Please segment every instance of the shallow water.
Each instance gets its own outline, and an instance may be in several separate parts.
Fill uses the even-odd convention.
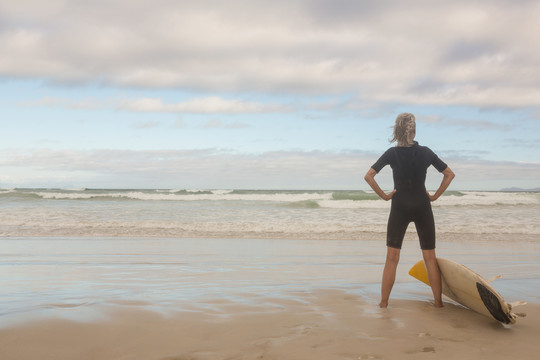
[[[149,307],[163,311],[199,304],[203,308],[213,299],[226,299],[234,302],[257,304],[262,299],[291,297],[295,291],[308,292],[320,289],[338,289],[359,295],[374,304],[378,301],[379,283],[385,256],[384,240],[378,240],[193,239],[150,238],[14,237],[0,239],[0,285],[2,289],[0,323],[46,315],[79,316],[91,311],[97,305],[111,306],[128,304]],[[437,250],[440,257],[448,258],[467,266],[487,279],[503,273],[505,278],[492,283],[508,302],[520,300],[540,303],[540,245],[537,241],[527,242],[516,238],[511,241],[463,239],[450,242],[441,241]],[[407,275],[408,269],[422,257],[414,235],[409,235],[405,242],[393,294],[394,298],[431,300],[430,288]]]

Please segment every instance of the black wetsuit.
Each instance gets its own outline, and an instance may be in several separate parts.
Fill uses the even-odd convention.
[[[435,249],[435,225],[430,201],[426,192],[425,183],[427,170],[432,164],[440,173],[448,167],[429,147],[421,146],[415,141],[412,147],[392,147],[383,154],[372,167],[378,173],[385,165],[390,165],[393,171],[394,187],[397,191],[392,198],[391,208],[387,228],[387,246],[394,248],[401,249],[402,244],[406,230],[410,222],[414,222],[418,233],[421,249],[426,250]]]

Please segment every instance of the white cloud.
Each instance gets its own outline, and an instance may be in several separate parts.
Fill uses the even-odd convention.
[[[249,127],[250,125],[236,121],[231,123],[227,122],[223,122],[219,120],[210,120],[205,123],[202,127],[202,128],[207,129],[239,129]]]
[[[539,106],[540,54],[536,37],[540,30],[536,15],[540,12],[540,3],[536,1],[418,1],[406,4],[400,1],[309,0],[263,1],[243,0],[157,1],[55,1],[21,0],[1,3],[0,8],[0,45],[2,51],[0,77],[36,78],[63,83],[87,82],[127,87],[196,89],[211,92],[293,92],[305,94],[359,93],[364,101],[443,105],[503,106],[510,107]],[[201,108],[222,111],[259,112],[259,104],[233,103],[229,100],[208,98],[179,104],[165,104],[150,98],[127,105],[144,110],[200,112]]]
[[[270,152],[259,154],[244,154],[218,149],[142,151],[114,150],[79,151],[70,150],[60,151],[43,149],[30,152],[13,151],[5,155],[0,163],[0,169],[9,169],[10,179],[0,177],[0,186],[45,186],[63,186],[56,180],[65,174],[73,173],[69,184],[82,187],[99,185],[105,187],[120,187],[135,183],[141,187],[252,188],[346,188],[358,183],[362,177],[358,173],[364,171],[371,159],[364,153],[286,152]],[[78,174],[86,174],[82,181]],[[27,178],[31,181],[22,184]],[[18,178],[12,174],[20,174]],[[22,176],[30,173],[32,176]],[[32,182],[32,177],[37,181]]]
[[[57,97],[46,96],[40,99],[32,100],[28,100],[22,101],[17,105],[24,107],[62,107],[67,109],[78,110],[96,110],[109,108],[114,106],[114,101],[110,100],[106,100],[104,101],[93,98],[85,98],[76,100]]]
[[[173,113],[186,114],[244,114],[282,112],[288,112],[293,111],[291,107],[287,105],[230,99],[224,99],[218,96],[190,99],[182,102],[169,104],[165,103],[159,98],[141,98],[133,100],[118,100],[114,99],[104,100],[94,99],[86,98],[88,99],[77,100],[46,96],[40,99],[20,102],[19,105],[25,107],[61,107],[69,109],[80,110],[114,109],[119,110],[137,112]]]
[[[483,131],[486,130],[498,130],[504,133],[516,128],[518,125],[505,122],[500,122],[485,120],[478,118],[472,118],[448,117],[436,115],[429,115],[425,116],[417,116],[416,119],[419,122],[438,125],[438,126],[463,128],[468,130],[475,129]]]
[[[368,188],[362,177],[380,154],[358,151],[329,152],[319,151],[279,151],[254,154],[239,153],[220,149],[136,151],[128,150],[106,150],[86,151],[41,149],[31,152],[12,151],[4,154],[0,162],[0,174],[10,174],[0,176],[0,186],[80,186],[122,187],[131,186],[150,188],[168,187],[221,188],[245,188],[272,189],[276,188],[323,189],[347,189]],[[530,163],[485,161],[473,158],[452,156],[446,159],[457,175],[453,189],[466,189],[496,190],[502,187],[520,186],[525,187],[537,187],[540,176],[540,163]],[[385,168],[378,177],[380,184],[387,189],[392,186],[391,169]],[[428,188],[435,188],[440,182],[440,174],[431,170],[428,179]]]
[[[195,98],[183,102],[172,104],[165,104],[161,99],[155,98],[145,98],[134,100],[128,100],[119,105],[119,109],[138,112],[159,112],[182,113],[204,113],[208,114],[212,113],[229,114],[254,113],[279,112],[291,111],[288,107],[281,105],[268,104],[236,100],[229,100],[218,97],[208,97],[204,98]]]

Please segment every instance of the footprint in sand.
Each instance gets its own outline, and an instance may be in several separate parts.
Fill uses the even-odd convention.
[[[426,353],[435,353],[436,351],[434,347],[424,347],[423,349],[419,350],[414,350],[406,351],[406,354]]]

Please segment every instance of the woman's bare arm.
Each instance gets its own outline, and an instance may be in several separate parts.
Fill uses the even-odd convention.
[[[370,168],[366,174],[364,178],[366,181],[379,197],[386,201],[390,200],[393,196],[396,191],[395,188],[391,193],[387,194],[380,188],[378,184],[374,178],[377,173],[373,168]]]
[[[454,172],[448,167],[441,173],[443,174],[443,178],[441,183],[439,187],[436,192],[432,195],[428,194],[430,201],[434,201],[438,199],[444,192],[448,187],[454,178],[455,176]]]

